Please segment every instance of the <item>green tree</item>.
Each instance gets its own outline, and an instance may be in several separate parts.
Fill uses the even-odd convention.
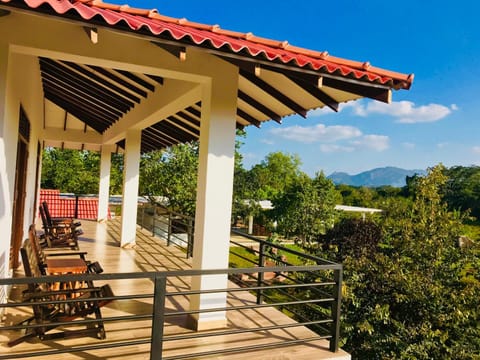
[[[124,159],[123,154],[117,153],[112,153],[111,158],[110,181],[110,187],[109,191],[111,195],[122,194],[123,190],[123,179]]]
[[[318,173],[314,179],[310,179],[307,175],[303,174],[285,188],[284,192],[278,195],[273,201],[273,206],[272,215],[278,222],[278,232],[288,237],[293,236],[297,236],[301,242],[309,243],[314,240],[327,229],[333,225],[334,217],[334,206],[339,201],[340,197],[336,191],[333,182],[327,179],[323,173]]]
[[[41,187],[47,189],[58,189],[62,192],[66,193],[85,194],[97,194],[99,185],[100,157],[100,153],[93,151],[82,151],[69,149],[47,148],[42,152],[42,161]],[[111,162],[112,160],[110,179],[110,194],[121,194],[123,182],[123,154],[112,154]]]
[[[281,193],[285,191],[286,188],[296,181],[299,177],[304,175],[300,169],[301,161],[298,155],[287,154],[280,152],[275,152],[267,155],[261,163],[256,165],[250,170],[252,179],[257,186],[257,194],[254,198],[266,200],[272,200]]]
[[[370,247],[353,252],[346,251],[342,254],[344,259],[343,320],[344,349],[352,353],[354,359],[478,359],[480,354],[480,267],[478,244],[468,248],[459,248],[458,237],[461,233],[463,218],[459,212],[450,212],[442,199],[442,189],[447,181],[442,165],[429,170],[428,176],[416,178],[414,201],[401,201],[391,200],[384,219],[379,224],[383,231],[375,251]],[[332,259],[339,259],[339,252],[332,249],[321,254]],[[359,231],[358,236],[371,236]],[[337,237],[336,242],[343,243]],[[366,244],[368,239],[361,239]]]
[[[99,179],[99,155],[97,152],[73,150],[67,149],[63,150],[55,148],[48,148],[44,150],[42,157],[42,163],[41,188],[59,189],[62,192],[81,194],[94,194],[98,193]]]
[[[153,202],[161,202],[165,205],[173,210],[186,215],[194,216],[195,212],[196,193],[198,166],[198,142],[176,145],[161,151],[154,151],[143,155],[141,159],[140,170],[140,194],[147,196]]]
[[[444,199],[448,204],[450,209],[470,210],[472,215],[476,218],[480,218],[480,166],[474,166],[466,167],[460,166],[456,166],[445,170],[445,173],[448,178],[444,190]]]

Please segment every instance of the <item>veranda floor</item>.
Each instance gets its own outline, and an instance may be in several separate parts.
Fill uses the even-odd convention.
[[[83,235],[80,240],[80,249],[88,252],[89,258],[100,262],[106,273],[159,271],[170,270],[183,270],[191,268],[191,260],[187,259],[182,251],[173,246],[167,247],[165,242],[138,228],[136,238],[136,245],[129,249],[119,247],[119,218],[103,223],[82,220]],[[309,336],[310,330],[302,327],[239,335],[166,342],[163,353],[164,357],[210,351],[221,348],[230,348],[234,346],[251,346],[271,341],[285,341],[301,337]],[[85,338],[43,341],[33,339],[9,349],[5,344],[8,340],[19,335],[14,332],[0,332],[0,354],[23,351],[39,351],[68,348],[74,346],[99,342],[113,342],[118,339],[149,337],[151,332],[151,320],[131,322],[122,322],[106,323],[107,338],[103,340]],[[342,351],[335,353],[328,352],[328,341],[315,341],[301,345],[294,345],[266,350],[211,356],[203,359],[223,359],[227,360],[254,359],[277,360],[350,359],[349,355]],[[121,360],[126,359],[150,359],[150,345],[138,345],[127,347],[115,347],[107,349],[60,355],[41,356],[35,358],[52,360],[63,359],[84,359],[88,360],[109,359]],[[273,308],[264,308],[257,310],[250,310],[228,313],[228,328],[234,328],[255,324],[264,326],[291,323],[291,319]],[[113,302],[102,309],[103,316],[119,316],[131,314],[151,314],[151,300],[138,300],[133,300]],[[115,295],[134,293],[153,293],[153,286],[150,280],[141,280],[115,281],[111,283]],[[186,325],[186,318],[169,318],[164,330],[165,335],[187,333],[191,332]],[[4,320],[5,324],[12,324],[29,315],[31,309],[8,310]],[[228,303],[254,303],[254,297],[247,293],[229,295]],[[188,289],[190,279],[179,277],[170,281],[169,286],[178,289]],[[188,309],[188,300],[186,297],[167,304],[167,308]],[[19,296],[19,291],[13,290],[12,297]]]

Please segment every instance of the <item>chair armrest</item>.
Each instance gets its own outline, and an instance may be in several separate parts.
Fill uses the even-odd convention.
[[[85,259],[85,255],[89,254],[87,253],[89,252],[71,250],[71,251],[66,250],[62,248],[58,249],[52,248],[47,248],[49,249],[44,249],[42,250],[45,257],[67,256],[79,256],[83,259]]]
[[[52,256],[71,255],[85,255],[89,253],[85,251],[69,250],[67,249],[69,248],[44,248],[42,250],[45,256]]]

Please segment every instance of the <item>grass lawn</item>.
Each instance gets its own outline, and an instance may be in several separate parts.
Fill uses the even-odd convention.
[[[229,265],[232,267],[239,268],[244,268],[256,266],[258,263],[258,254],[248,249],[241,247],[230,247]],[[300,260],[297,255],[290,253],[286,251],[280,251],[278,255],[285,255],[289,264],[294,265],[305,265],[301,258]],[[283,246],[289,249],[300,252],[304,252],[300,247],[294,244],[287,244]]]

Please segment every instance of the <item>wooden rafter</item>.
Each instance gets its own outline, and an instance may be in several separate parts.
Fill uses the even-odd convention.
[[[267,116],[278,123],[281,124],[281,116],[276,113],[272,110],[267,107],[241,90],[238,90],[238,98],[242,100],[251,106]]]
[[[97,86],[102,87],[106,89],[111,92],[114,92],[134,102],[139,103],[141,99],[137,96],[136,96],[120,87],[112,83],[106,84],[105,80],[82,66],[76,63],[63,61],[63,63],[67,65],[93,82],[97,84]]]
[[[155,90],[155,86],[136,75],[130,72],[123,70],[115,69],[115,71],[119,72],[119,73],[133,81],[147,89],[153,92]]]
[[[268,94],[273,97],[284,105],[300,115],[305,118],[307,114],[307,110],[296,102],[281,92],[265,81],[258,77],[253,73],[245,69],[240,68],[240,75],[264,91]]]
[[[334,99],[316,86],[310,83],[300,79],[293,77],[289,77],[290,80],[302,88],[313,96],[319,100],[331,109],[336,112],[338,112],[339,103]]]
[[[91,68],[95,71],[99,73],[113,81],[124,86],[125,87],[134,92],[138,95],[145,98],[148,94],[146,91],[134,85],[113,73],[112,71],[108,71],[107,69],[97,66],[90,65],[86,66],[87,68]]]
[[[237,116],[238,116],[246,121],[251,124],[252,124],[258,128],[260,128],[261,124],[262,123],[249,114],[242,110],[237,108]]]
[[[200,128],[200,121],[195,118],[188,113],[184,111],[180,111],[175,115],[181,118],[187,122],[193,125],[198,128]]]
[[[109,119],[111,115],[114,119],[118,119],[123,113],[122,111],[116,109],[109,104],[104,102],[100,99],[91,94],[79,91],[67,83],[60,81],[49,74],[43,74],[43,79],[44,89],[48,91],[58,92],[59,96],[69,99],[76,102],[88,105],[96,109],[94,110],[106,115]]]
[[[89,94],[102,101],[113,108],[122,111],[120,112],[125,112],[129,109],[134,106],[134,103],[128,100],[124,99],[123,100],[118,97],[114,93],[103,87],[96,86],[96,83],[90,81],[86,78],[80,76],[73,72],[68,68],[60,64],[44,59],[40,59],[40,62],[42,73],[46,73],[60,81],[67,84],[72,88],[77,89],[79,93]]]
[[[329,87],[346,92],[387,103],[391,102],[391,90],[384,86],[379,86],[375,84],[363,83],[359,80],[343,79],[327,74],[321,72],[309,71],[293,67],[282,66],[261,62],[261,68],[274,72],[283,74],[292,79],[298,79],[317,87],[319,81],[319,77],[322,77],[323,85]],[[239,59],[225,56],[221,56],[222,59],[231,63],[248,72],[255,73],[255,68],[258,64],[258,62]]]

